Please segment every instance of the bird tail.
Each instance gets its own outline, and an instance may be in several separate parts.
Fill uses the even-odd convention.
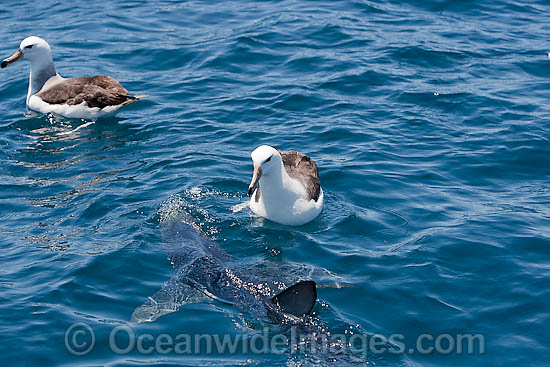
[[[144,94],[140,95],[127,95],[125,96],[126,100],[119,105],[122,106],[123,106],[136,102],[145,97],[148,97],[148,95]]]

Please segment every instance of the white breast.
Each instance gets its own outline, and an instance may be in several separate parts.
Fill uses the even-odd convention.
[[[305,224],[316,218],[322,210],[324,197],[322,188],[318,200],[307,200],[305,190],[299,183],[294,180],[300,187],[300,192],[296,192],[295,187],[283,187],[281,186],[273,188],[260,180],[260,200],[256,202],[255,196],[256,190],[252,196],[250,202],[250,209],[257,215],[271,220],[278,223],[285,225],[297,226]]]

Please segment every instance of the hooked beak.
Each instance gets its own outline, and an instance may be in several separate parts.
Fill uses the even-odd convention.
[[[23,59],[24,56],[22,51],[20,50],[22,49],[18,49],[13,55],[7,58],[2,61],[0,66],[2,69],[15,62],[19,60]]]
[[[254,165],[253,177],[248,189],[248,196],[251,197],[258,184],[260,179],[262,175],[262,170],[260,166]]]

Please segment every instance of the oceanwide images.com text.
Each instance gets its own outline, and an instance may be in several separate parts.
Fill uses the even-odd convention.
[[[345,354],[351,357],[363,360],[370,354],[380,355],[385,353],[396,354],[415,354],[468,355],[485,353],[485,337],[481,334],[419,334],[413,343],[409,344],[403,334],[393,334],[389,335],[349,333],[343,334],[306,334],[299,332],[298,327],[291,327],[289,333],[281,334],[270,333],[270,328],[264,328],[262,332],[229,334],[170,334],[164,333],[156,335],[145,333],[137,333],[135,329],[127,325],[120,325],[111,329],[105,341],[96,340],[96,334],[92,327],[84,323],[74,323],[66,329],[64,340],[67,351],[76,356],[83,356],[92,352],[97,343],[105,342],[113,353],[122,354],[138,353],[147,355],[155,353],[163,355],[171,354],[184,355],[219,354],[276,354],[274,355],[305,353],[312,355],[334,355]]]

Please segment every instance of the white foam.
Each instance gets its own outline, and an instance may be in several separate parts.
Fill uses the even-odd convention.
[[[247,199],[247,201],[236,204],[232,206],[231,206],[230,210],[231,208],[232,213],[237,213],[248,207],[249,207],[249,202]]]

